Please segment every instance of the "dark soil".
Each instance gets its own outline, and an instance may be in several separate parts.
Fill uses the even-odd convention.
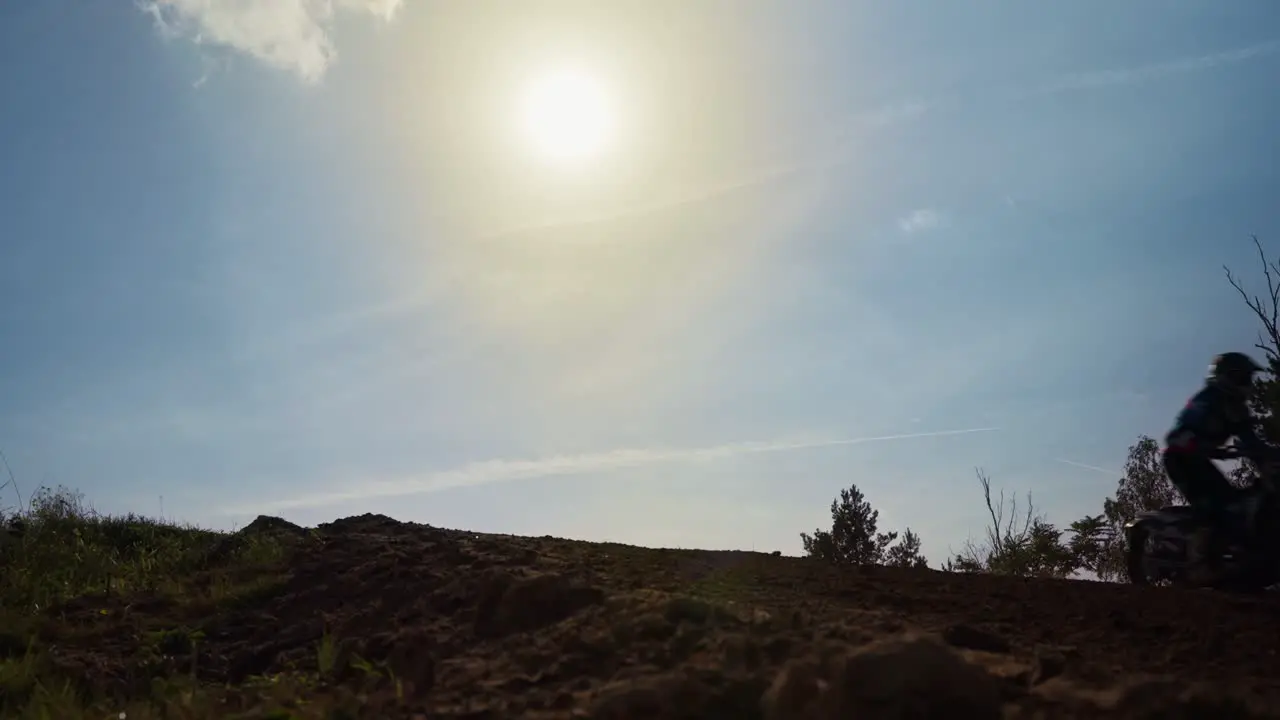
[[[169,639],[161,653],[163,672],[184,672],[213,683],[238,685],[258,676],[320,666],[334,684],[369,682],[363,713],[366,717],[485,718],[932,718],[1073,717],[1220,718],[1273,717],[1256,708],[1280,707],[1280,600],[1077,581],[1030,580],[884,568],[837,569],[814,561],[759,553],[648,549],[554,539],[483,535],[362,516],[321,526],[300,545],[283,585],[204,615],[143,598],[91,600],[60,612],[78,631],[53,643],[55,657],[105,691],[127,694],[158,671],[155,655],[141,652],[158,627],[178,623],[203,633],[195,644]],[[264,522],[274,532],[307,535]]]

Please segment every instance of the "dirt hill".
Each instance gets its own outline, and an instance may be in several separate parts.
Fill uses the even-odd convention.
[[[731,718],[1270,717],[1250,705],[1280,707],[1280,601],[1077,581],[1047,581],[883,568],[841,570],[805,559],[751,553],[652,549],[554,539],[475,534],[362,515],[307,530],[263,520],[251,532],[274,533],[292,548],[271,582],[235,576],[237,592],[205,602],[189,602],[157,591],[81,597],[49,611],[58,622],[42,631],[53,666],[124,702],[175,676],[215,689],[220,712],[253,711],[260,718],[262,686],[283,686],[278,717],[310,717],[317,707],[344,707],[346,717],[499,718]],[[311,676],[309,685],[280,679]]]

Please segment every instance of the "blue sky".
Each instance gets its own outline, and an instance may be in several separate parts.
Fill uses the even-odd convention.
[[[1259,280],[1250,233],[1273,246],[1279,224],[1273,116],[1280,107],[1280,10],[1267,3],[1140,2],[684,2],[542,3],[382,1],[90,3],[53,0],[0,5],[0,441],[24,489],[55,483],[80,489],[102,511],[163,513],[213,527],[234,527],[265,511],[310,524],[364,511],[451,527],[659,545],[799,551],[798,533],[826,525],[829,500],[856,481],[892,528],[916,528],[935,562],[984,528],[974,466],[1010,492],[1031,492],[1050,519],[1064,523],[1099,509],[1138,434],[1160,435],[1215,351],[1251,346],[1257,326],[1222,275],[1226,263],[1253,285]],[[614,143],[592,161],[558,166],[533,157],[512,129],[513,99],[536,68],[567,62],[599,78],[616,102]]]

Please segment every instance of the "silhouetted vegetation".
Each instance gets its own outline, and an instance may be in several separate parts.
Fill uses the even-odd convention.
[[[1131,447],[1114,495],[1103,499],[1101,513],[1076,520],[1061,530],[1035,508],[1029,492],[1023,504],[1001,491],[993,498],[990,478],[979,468],[977,474],[990,522],[981,541],[969,540],[962,549],[943,562],[940,569],[951,572],[1009,574],[1018,576],[1065,577],[1086,573],[1106,581],[1125,579],[1123,525],[1141,512],[1185,502],[1162,468],[1158,440],[1144,433]],[[1224,268],[1229,284],[1239,293],[1262,327],[1255,348],[1262,351],[1267,372],[1256,380],[1249,405],[1257,417],[1257,434],[1272,447],[1280,447],[1280,266],[1268,259],[1257,237],[1253,237],[1267,289],[1264,295],[1249,293],[1228,268]],[[801,535],[807,554],[839,563],[884,564],[926,565],[919,553],[920,538],[907,531],[915,554],[910,562],[891,562],[893,533],[876,535],[877,513],[854,488],[832,504],[833,531]],[[1260,470],[1242,459],[1228,474],[1236,486],[1248,486],[1256,479]]]
[[[86,505],[82,496],[64,488],[39,490],[24,502],[11,472],[0,491],[12,490],[19,503],[12,510],[0,510],[0,716],[41,718],[128,717],[219,717],[232,688],[197,683],[193,668],[188,676],[171,672],[176,656],[187,656],[194,669],[203,629],[179,623],[178,618],[209,617],[232,611],[246,598],[278,591],[290,571],[288,559],[296,546],[314,539],[301,529],[265,523],[236,533],[218,532],[135,516],[102,516]],[[1060,578],[1086,573],[1111,582],[1124,578],[1124,524],[1139,513],[1182,501],[1161,466],[1157,439],[1144,433],[1129,448],[1126,464],[1113,494],[1103,499],[1099,512],[1061,527],[1049,521],[1028,492],[1023,499],[995,489],[983,469],[975,471],[989,519],[983,535],[946,559],[940,569],[953,572]],[[94,633],[92,627],[67,625],[67,617],[85,618],[85,612],[110,617],[127,612],[135,599],[174,608],[172,627],[139,628],[154,644],[156,676],[129,678],[132,695],[126,704],[101,689],[76,683],[76,673],[53,665],[47,649],[62,633]],[[831,501],[831,529],[800,533],[806,555],[841,566],[882,565],[927,568],[920,536],[911,529],[880,531],[879,512],[853,483]],[[1280,447],[1280,268],[1269,262],[1258,243],[1267,289],[1266,296],[1249,295],[1228,270],[1227,278],[1262,324],[1258,344],[1269,372],[1257,380],[1251,400],[1262,439]],[[329,639],[316,648],[318,672],[289,673],[237,690],[235,704],[257,718],[288,705],[300,692],[325,691],[323,667],[333,666],[336,650]],[[1242,461],[1231,471],[1234,483],[1251,483],[1259,469]],[[153,668],[151,656],[131,659],[133,668]],[[295,708],[278,717],[306,717],[308,712]]]
[[[812,535],[800,533],[806,555],[841,565],[876,565],[887,564],[906,567],[922,567],[928,565],[921,553],[920,537],[907,528],[900,541],[898,532],[879,533],[878,528],[879,511],[872,508],[856,484],[840,491],[840,496],[832,502],[830,509],[832,521],[831,531],[815,530]]]

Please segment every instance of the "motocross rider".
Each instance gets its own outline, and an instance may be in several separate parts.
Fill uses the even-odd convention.
[[[1218,557],[1222,542],[1232,535],[1240,534],[1227,515],[1238,492],[1212,460],[1229,456],[1222,447],[1234,436],[1241,454],[1254,462],[1261,470],[1274,455],[1253,430],[1255,419],[1246,406],[1254,375],[1265,370],[1247,355],[1239,352],[1227,352],[1213,358],[1203,388],[1194,394],[1178,415],[1166,438],[1163,463],[1169,479],[1194,509],[1202,513],[1209,524],[1196,539],[1194,555],[1208,561],[1211,570]]]

